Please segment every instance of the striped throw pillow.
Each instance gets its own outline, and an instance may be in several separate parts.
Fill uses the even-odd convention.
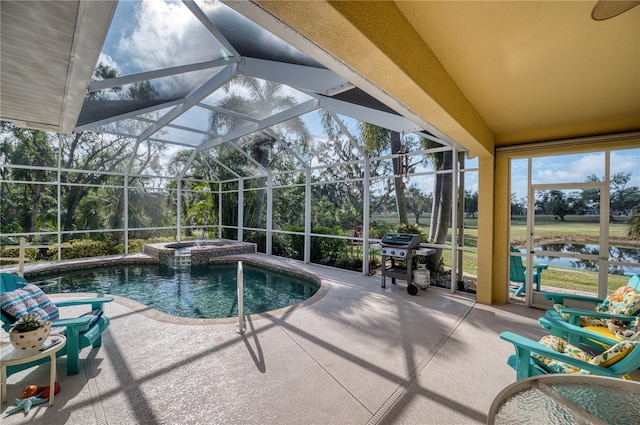
[[[41,289],[35,285],[31,284],[27,284],[18,289],[0,294],[0,307],[3,314],[14,321],[23,315],[30,313],[36,313],[44,320],[55,320],[59,318],[59,312],[57,307]]]

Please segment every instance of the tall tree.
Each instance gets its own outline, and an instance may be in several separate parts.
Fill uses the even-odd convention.
[[[213,159],[212,150],[199,152],[194,158],[185,174],[181,187],[181,221],[185,227],[184,231],[187,236],[193,235],[192,225],[209,226],[219,223],[229,224],[229,221],[223,221],[218,215],[218,198],[217,193],[219,186],[217,181],[226,179],[231,176],[227,171],[217,165]],[[174,154],[169,163],[169,175],[180,175],[188,160],[191,156],[191,150],[180,150]],[[167,199],[171,203],[170,210],[177,210],[176,199]],[[170,184],[170,188],[175,190],[178,182],[174,179]],[[237,219],[234,211],[226,218],[233,217]],[[216,236],[211,230],[209,236]]]
[[[432,196],[424,193],[416,184],[412,184],[408,189],[407,203],[409,208],[413,213],[415,217],[415,222],[418,226],[420,224],[419,222],[422,215],[430,210],[430,206],[432,206]]]
[[[628,235],[632,237],[640,239],[640,205],[637,205],[633,210],[629,220],[628,221],[629,224]]]
[[[124,182],[110,173],[122,170],[131,161],[132,167],[131,174],[141,173],[147,170],[160,170],[159,156],[166,147],[161,143],[147,142],[139,146],[137,152],[132,152],[133,141],[123,137],[116,137],[101,133],[86,131],[67,136],[58,135],[61,146],[61,161],[63,168],[85,170],[91,172],[71,173],[62,173],[60,181],[65,184],[64,191],[63,231],[73,230],[78,219],[76,212],[86,196],[95,190],[90,186],[98,186],[110,183],[120,185]],[[150,99],[158,96],[158,90],[148,81],[138,81],[124,90],[120,86],[104,90],[89,93],[87,99],[93,101],[107,101],[111,99]],[[125,205],[125,195],[123,190],[109,190],[102,194],[102,205],[111,207],[104,224],[115,229],[122,229]],[[129,177],[129,224],[133,227],[141,226],[143,219],[137,213],[145,209],[149,210],[148,199],[143,201],[139,191],[146,190],[141,180],[135,177]],[[101,80],[118,77],[117,70],[100,62],[94,71],[94,79]],[[126,126],[145,126],[142,122],[127,121]],[[113,232],[114,240],[122,239],[122,232]],[[87,217],[83,219],[92,222],[98,218]],[[91,211],[89,206],[83,206],[83,212]],[[125,133],[137,133],[129,127]],[[64,234],[65,240],[70,236]],[[91,204],[91,199],[86,199]]]
[[[581,192],[581,197],[586,208],[593,210],[598,210],[600,207],[600,189],[583,189]],[[595,174],[591,174],[586,177],[585,182],[599,182],[601,181]]]
[[[7,231],[12,224],[15,230],[32,233],[37,231],[44,227],[55,228],[55,215],[50,214],[51,210],[55,210],[55,204],[52,197],[54,187],[43,182],[51,181],[50,172],[40,167],[51,167],[56,164],[55,152],[50,142],[50,135],[43,131],[26,129],[17,127],[11,123],[3,123],[2,129],[5,136],[2,142],[2,155],[6,157],[8,163],[32,166],[28,169],[3,169],[3,180],[7,179],[7,173],[11,172],[11,178],[25,183],[18,185],[14,185],[13,196],[8,195],[9,186],[3,184],[1,193],[3,206],[2,217],[3,231]],[[20,190],[19,195],[14,189]]]
[[[63,187],[63,231],[67,232],[75,229],[76,212],[82,200],[90,191],[92,186],[99,186],[111,181],[114,177],[109,174],[116,171],[128,160],[130,153],[127,141],[121,138],[113,138],[102,134],[90,132],[81,132],[69,136],[59,135],[62,146],[61,152],[62,156],[62,166],[66,169],[86,170],[90,172],[74,173],[61,173],[60,182]],[[62,238],[66,240],[70,237],[66,233]]]
[[[392,155],[401,154],[403,149],[401,135],[400,133],[379,127],[375,125],[364,122],[358,122],[358,128],[362,139],[364,143],[366,153],[380,151],[389,145]],[[393,159],[393,172],[397,211],[400,224],[409,224],[405,190],[405,184],[403,178],[403,174],[406,166],[403,162],[404,157],[401,155]]]
[[[626,215],[630,214],[633,208],[640,203],[640,189],[636,186],[628,186],[628,184],[631,180],[632,173],[618,172],[613,175],[610,184],[611,188],[610,201],[612,213],[615,212],[619,214]]]
[[[464,208],[464,212],[471,216],[474,219],[478,210],[478,192],[472,192],[466,189],[464,193],[465,197]],[[514,213],[513,208],[513,200],[514,196],[512,196],[512,214]],[[514,195],[516,194],[511,194]]]
[[[436,244],[445,244],[451,218],[452,201],[453,199],[452,190],[452,172],[436,173],[434,181],[433,202],[429,233],[429,240]],[[448,151],[435,153],[426,158],[433,164],[436,171],[447,171],[452,169],[452,151]],[[434,255],[427,256],[426,262],[428,270],[439,270],[442,254],[442,249],[438,248]],[[425,141],[426,147],[434,147],[431,141]]]
[[[632,214],[635,206],[640,204],[640,187],[636,186],[627,186],[631,179],[632,172],[617,172],[611,176],[610,183],[610,222],[615,221],[614,214],[627,215]],[[586,207],[595,210],[600,210],[600,189],[586,189],[581,191],[581,197]],[[602,182],[604,178],[599,178],[594,174],[590,174],[585,181],[588,182]]]
[[[566,221],[565,217],[569,214],[574,213],[581,208],[584,204],[579,193],[577,192],[567,194],[560,190],[549,190],[540,192],[536,201],[536,205],[541,207],[547,213],[558,217],[562,221]]]
[[[329,166],[321,170],[319,180],[326,182],[323,186],[316,185],[312,186],[312,197],[315,203],[313,213],[318,218],[322,217],[324,226],[341,225],[343,229],[356,229],[362,222],[364,191],[364,185],[356,180],[364,177],[364,165],[361,159],[361,151],[355,147],[353,142],[345,133],[342,128],[327,111],[321,110],[320,115],[321,121],[326,138],[316,139],[313,149],[316,161],[323,164],[336,164],[336,166]],[[336,206],[330,208],[331,214],[320,214],[316,203],[332,203]],[[370,172],[373,176],[378,163],[371,165]],[[336,217],[331,223],[327,220],[332,214]],[[321,222],[314,219],[314,224]]]

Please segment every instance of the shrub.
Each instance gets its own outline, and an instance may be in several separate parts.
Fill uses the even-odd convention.
[[[352,255],[348,250],[340,253],[334,266],[344,269],[359,271],[362,271],[362,264],[363,258],[361,253],[359,251],[356,255]],[[370,253],[369,260],[369,271],[374,270],[381,265],[381,260],[377,256]]]
[[[141,253],[145,244],[157,243],[164,242],[171,242],[175,241],[175,237],[154,237],[156,238],[140,239],[128,239],[128,253],[130,254],[137,253]]]
[[[362,271],[362,256],[352,256],[344,252],[340,253],[335,264],[336,267],[343,269],[353,270],[358,271]]]
[[[289,235],[283,234],[272,234],[272,253],[277,256],[292,257],[293,255],[293,250],[291,246],[291,239]]]
[[[428,242],[428,236],[420,226],[414,223],[408,224],[401,223],[403,224],[398,225],[397,230],[398,233],[413,234],[421,234],[421,242]]]
[[[61,259],[69,259],[94,257],[118,254],[123,254],[123,249],[122,245],[117,245],[110,242],[87,240],[77,240],[67,245],[63,245],[61,249]],[[47,255],[54,258],[57,254],[57,247],[48,248]]]
[[[330,238],[319,236],[313,236],[311,239],[311,261],[316,263],[327,264],[334,264],[337,260],[339,254],[346,251],[348,245],[347,240],[343,239]],[[304,235],[289,235],[290,239],[290,245],[293,258],[302,260],[304,253]],[[312,233],[324,235],[344,235],[343,230],[337,227],[317,226],[312,229]],[[292,226],[286,230],[298,232],[304,232],[304,228],[300,226]]]
[[[332,238],[327,238],[319,236],[314,236],[311,240],[311,261],[326,264],[334,264],[341,253],[346,251],[347,247],[347,240]],[[326,235],[344,235],[343,230],[337,227],[318,226],[312,229],[313,234],[314,233]]]
[[[0,252],[0,257],[7,258],[15,258],[16,262],[19,257],[19,247],[9,247],[3,248]],[[37,257],[39,252],[38,248],[25,248],[25,259],[30,260],[35,260]]]
[[[289,246],[291,257],[295,259],[302,260],[304,253],[304,235],[287,235],[289,238]],[[291,226],[286,230],[297,232],[304,232],[304,227],[300,226]]]
[[[382,221],[374,221],[370,226],[370,238],[376,239],[380,239],[387,233],[393,232],[395,230],[393,225]]]
[[[258,231],[246,231],[243,238],[245,242],[256,243],[256,252],[266,253],[266,233]]]
[[[640,238],[640,206],[636,206],[633,210],[632,213],[627,222],[629,225],[628,232],[628,236]]]

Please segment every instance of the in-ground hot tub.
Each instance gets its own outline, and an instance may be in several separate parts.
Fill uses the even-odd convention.
[[[160,264],[175,265],[204,265],[209,263],[210,259],[225,256],[241,254],[256,253],[256,245],[252,243],[235,241],[224,239],[213,239],[209,240],[145,244],[143,248],[143,252],[157,258]]]

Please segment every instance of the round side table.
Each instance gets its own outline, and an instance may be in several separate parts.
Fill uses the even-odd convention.
[[[50,357],[50,389],[49,406],[52,406],[54,402],[55,384],[57,372],[56,369],[56,353],[62,349],[66,345],[66,340],[65,336],[59,335],[50,335],[41,350],[18,350],[9,342],[4,342],[0,348],[1,357],[0,360],[1,368],[2,402],[7,402],[7,379],[6,368],[9,366],[23,364],[47,357]]]
[[[503,425],[522,424],[545,425],[610,424],[640,424],[640,383],[622,379],[592,375],[578,375],[550,374],[522,379],[506,387],[494,399],[489,412],[487,424],[492,425]]]

